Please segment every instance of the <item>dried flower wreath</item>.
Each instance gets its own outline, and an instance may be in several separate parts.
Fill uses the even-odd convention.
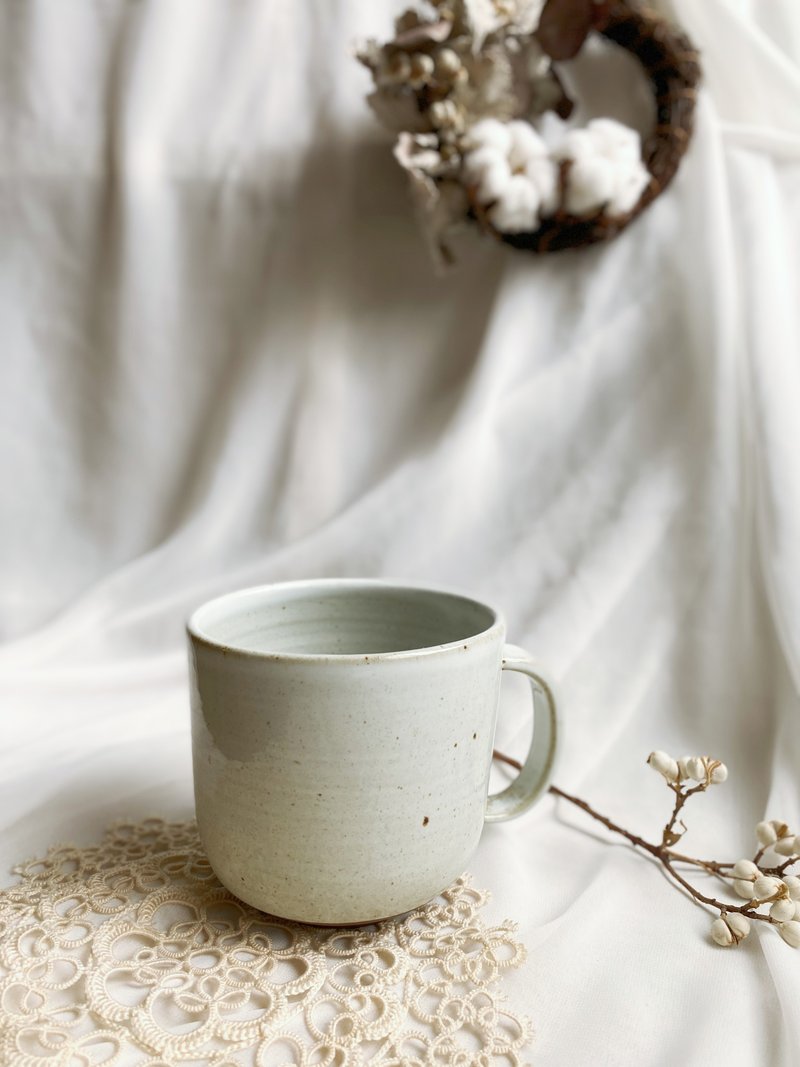
[[[367,98],[380,120],[399,134],[394,155],[407,172],[434,250],[446,263],[452,258],[445,239],[456,226],[471,219],[495,237],[518,248],[540,253],[585,246],[613,238],[665,189],[673,177],[690,140],[700,71],[697,53],[688,38],[657,15],[622,0],[428,0],[422,12],[410,8],[395,20],[395,38],[383,45],[371,39],[358,48],[357,57],[371,71],[376,88]],[[635,55],[649,77],[656,101],[656,125],[643,146],[637,132],[607,117],[546,137],[532,123],[549,111],[567,119],[573,108],[553,63],[573,58],[593,31]]]

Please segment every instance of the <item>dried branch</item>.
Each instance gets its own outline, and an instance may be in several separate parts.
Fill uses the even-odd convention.
[[[800,860],[800,836],[793,838],[786,824],[778,821],[759,824],[756,832],[762,844],[753,861],[743,860],[733,863],[699,859],[674,851],[671,846],[682,837],[687,829],[679,817],[688,799],[727,779],[727,769],[720,761],[707,757],[690,757],[677,761],[663,753],[653,752],[647,762],[662,775],[675,796],[672,813],[663,830],[660,843],[651,842],[628,830],[596,810],[586,801],[551,784],[549,792],[577,807],[611,832],[622,836],[634,847],[649,854],[661,864],[668,876],[700,906],[712,909],[719,914],[712,924],[712,938],[720,945],[737,944],[748,935],[750,919],[776,926],[784,940],[793,947],[800,947],[800,878],[783,876],[788,868]],[[678,863],[699,867],[725,884],[732,879],[734,891],[747,898],[744,904],[734,904],[702,893],[675,868]],[[792,853],[783,863],[770,867],[758,865],[764,853],[774,845],[780,853],[788,850]],[[494,758],[521,771],[521,762],[495,749]],[[698,784],[687,788],[687,780],[698,780]],[[758,911],[763,906],[770,906],[768,911]],[[683,828],[679,833],[675,828],[680,824]]]

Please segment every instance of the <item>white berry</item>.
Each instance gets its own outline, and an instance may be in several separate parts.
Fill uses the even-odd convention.
[[[733,889],[736,894],[742,898],[748,900],[753,899],[755,895],[754,888],[754,882],[751,880],[735,880],[733,883]]]
[[[726,947],[732,944],[734,939],[731,931],[729,927],[722,918],[717,918],[712,922],[711,929],[711,936],[714,941],[721,946]]]
[[[762,875],[754,881],[753,888],[754,898],[762,900],[770,897],[780,890],[782,884],[780,880],[772,876]]]
[[[760,874],[759,868],[753,861],[746,859],[741,859],[735,863],[731,873],[738,879],[744,879],[755,880]]]
[[[786,922],[794,919],[796,907],[795,902],[788,898],[783,898],[776,901],[771,905],[769,914],[772,919],[780,923]]]
[[[747,937],[750,931],[750,922],[747,917],[739,913],[730,913],[725,916],[725,920],[737,941],[742,940]]]
[[[787,944],[794,948],[800,947],[800,921],[794,920],[781,923],[778,928],[779,932],[781,936]]]
[[[665,752],[658,750],[650,753],[647,762],[651,767],[663,776],[666,780],[675,782],[679,780],[679,771],[677,762]]]
[[[689,777],[698,782],[706,780],[707,774],[707,770],[705,762],[702,757],[697,756],[690,759],[687,763],[687,768]]]
[[[800,901],[800,878],[791,875],[789,876],[784,876],[783,881],[791,898],[796,901]]]
[[[777,841],[773,847],[775,852],[780,855],[788,857],[797,853],[798,849],[798,841],[796,837],[790,836],[786,836]]]
[[[712,784],[720,784],[726,781],[728,777],[728,768],[724,763],[718,762],[711,771],[710,780]]]
[[[742,940],[747,937],[750,931],[750,923],[748,919],[739,913],[729,913],[712,921],[711,932],[712,939],[718,944],[726,947],[732,944],[737,944]]]
[[[768,847],[776,842],[777,836],[775,829],[771,823],[766,821],[762,821],[757,824],[755,831],[756,837],[760,845],[764,847]]]

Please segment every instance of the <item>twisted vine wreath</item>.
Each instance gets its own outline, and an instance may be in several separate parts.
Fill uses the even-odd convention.
[[[399,133],[394,154],[409,176],[434,251],[449,263],[448,235],[460,224],[471,220],[496,239],[536,254],[586,246],[614,238],[668,187],[690,142],[701,71],[697,52],[688,37],[658,14],[622,0],[430,0],[423,11],[407,10],[395,21],[395,37],[387,43],[365,42],[356,55],[371,72],[376,89],[367,99],[382,122]],[[649,78],[656,104],[656,123],[643,145],[637,132],[612,119],[595,119],[582,128],[566,128],[551,117],[567,118],[573,109],[555,64],[575,57],[593,33],[633,54]]]

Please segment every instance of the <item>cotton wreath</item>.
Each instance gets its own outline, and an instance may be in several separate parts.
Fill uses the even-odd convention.
[[[394,156],[409,174],[427,231],[437,252],[449,260],[447,237],[463,222],[473,222],[505,242],[537,253],[581,246],[612,238],[664,190],[676,171],[690,139],[699,73],[697,54],[688,39],[659,17],[617,0],[427,0],[423,8],[407,10],[395,20],[395,38],[385,43],[369,40],[356,51],[359,59],[370,70],[376,88],[367,99],[382,122],[398,133]],[[611,118],[596,118],[580,128],[545,118],[551,112],[566,120],[574,107],[558,75],[557,62],[575,57],[592,31],[630,51],[639,59],[650,79],[656,99],[657,123],[644,145],[638,132]]]

